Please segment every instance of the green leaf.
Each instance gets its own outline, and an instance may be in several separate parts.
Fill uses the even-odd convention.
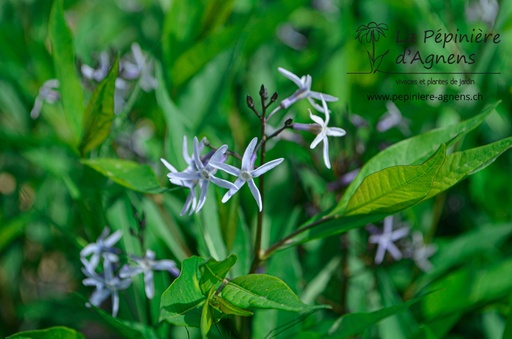
[[[393,166],[372,174],[365,178],[348,203],[344,214],[348,216],[360,214],[389,213],[404,209],[423,199],[429,193],[433,179],[444,161],[445,157],[445,146],[443,143],[435,154],[422,164],[415,166]]]
[[[98,146],[108,137],[114,118],[114,102],[115,82],[118,74],[119,66],[119,57],[117,57],[107,76],[98,84],[93,93],[86,110],[84,117],[84,133],[79,148],[80,152],[83,156],[88,152]]]
[[[101,317],[101,321],[114,329],[117,333],[121,334],[124,338],[137,338],[158,339],[155,329],[140,322],[134,322],[128,321],[113,317],[110,313],[108,313],[101,309],[92,305],[91,307],[96,311],[99,317]]]
[[[512,259],[507,259],[489,267],[464,267],[429,285],[429,290],[440,290],[436,294],[425,298],[421,304],[423,315],[426,319],[433,319],[446,316],[458,312],[467,312],[471,309],[499,298],[504,297],[512,292]]]
[[[340,214],[346,207],[363,180],[369,175],[388,167],[399,165],[411,165],[419,162],[437,149],[444,142],[448,146],[481,124],[490,113],[494,111],[499,102],[489,106],[480,114],[470,119],[464,121],[458,124],[433,130],[399,142],[387,148],[368,161],[362,168],[354,180],[349,186],[332,214]]]
[[[244,27],[245,23],[228,27],[216,32],[214,32],[201,41],[196,44],[179,57],[174,64],[172,78],[174,86],[180,86],[192,77],[205,65],[216,56],[235,43]]]
[[[143,165],[127,160],[103,158],[96,159],[83,159],[81,162],[102,174],[117,183],[132,190],[144,193],[160,193],[166,190],[162,187],[161,187],[151,167],[147,165]]]
[[[329,330],[328,335],[333,338],[340,339],[354,336],[361,333],[368,328],[386,318],[402,312],[408,309],[413,304],[422,299],[422,297],[417,297],[401,304],[380,309],[380,310],[368,313],[351,313],[338,318]]]
[[[250,308],[275,309],[297,312],[305,312],[320,308],[326,308],[326,306],[316,306],[303,304],[292,290],[281,280],[273,276],[265,274],[250,274],[235,278],[229,281],[224,287],[221,294],[224,299],[235,306],[246,310]]]
[[[209,297],[209,304],[213,307],[217,309],[221,312],[225,314],[233,315],[246,316],[252,316],[253,312],[241,309],[228,302],[224,299],[221,297],[214,294],[210,299]]]
[[[73,146],[77,147],[82,130],[82,122],[84,107],[84,99],[82,87],[75,67],[75,58],[73,46],[72,36],[65,19],[62,0],[55,0],[50,14],[49,25],[49,37],[51,44],[56,76],[59,81],[59,89],[66,118],[69,125],[62,128],[69,128],[70,140]]]
[[[435,176],[432,188],[428,194],[424,199],[432,197],[454,185],[469,175],[479,171],[491,164],[495,159],[508,149],[512,147],[512,137],[510,137],[487,145],[460,152],[458,152],[448,155],[444,163]]]
[[[85,339],[84,335],[72,329],[65,327],[58,326],[42,330],[37,330],[21,332],[12,335],[6,338],[9,339],[19,339],[23,338],[36,339]]]
[[[164,320],[174,325],[200,327],[202,314],[202,307],[206,300],[206,296],[202,292],[199,286],[200,276],[200,266],[204,263],[204,259],[199,257],[194,256],[183,261],[181,269],[180,275],[169,287],[162,295],[160,306],[161,310],[160,315],[160,321]]]
[[[202,274],[200,282],[200,286],[202,293],[206,295],[211,288],[215,286],[220,284],[226,276],[230,269],[233,267],[237,260],[237,256],[233,254],[229,256],[229,257],[222,261],[218,261],[212,258],[207,262],[200,267]]]
[[[209,302],[205,302],[202,309],[201,318],[200,328],[201,332],[203,338],[206,338],[209,331],[214,321],[214,318],[213,309],[210,305]],[[207,300],[209,301],[212,296],[214,292],[214,287],[212,286],[208,294]]]

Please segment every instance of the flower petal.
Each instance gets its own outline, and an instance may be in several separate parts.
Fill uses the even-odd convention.
[[[298,76],[283,68],[279,67],[278,66],[278,70],[279,72],[290,80],[294,82],[299,88],[302,88],[303,85],[301,80]]]
[[[322,134],[318,134],[315,138],[310,146],[310,149],[314,149],[322,140],[326,139],[326,136]]]
[[[330,159],[329,161],[328,143],[328,139],[326,136],[323,140],[323,153],[324,163],[329,170],[331,168]]]
[[[231,165],[223,163],[212,161],[208,163],[213,167],[221,170],[225,172],[234,176],[239,176],[241,171],[237,168]]]
[[[250,172],[250,173],[253,178],[257,178],[258,177],[277,166],[283,162],[284,158],[280,158],[271,161],[264,164],[258,168]]]
[[[328,136],[341,137],[345,135],[346,135],[346,131],[344,129],[336,127],[331,127],[326,129],[326,135]]]
[[[212,183],[223,188],[230,189],[236,189],[236,186],[232,183],[226,180],[218,178],[212,175],[210,175],[210,179]]]
[[[255,148],[257,144],[258,138],[256,137],[251,140],[244,153],[242,160],[242,164],[241,169],[247,171],[251,170],[252,165],[252,161],[251,161],[253,157]]]
[[[325,126],[324,120],[320,117],[312,114],[310,110],[309,112],[310,114],[310,118],[316,123],[320,126],[323,127]]]
[[[196,213],[200,211],[204,204],[206,200],[206,196],[209,184],[209,181],[207,180],[201,180],[200,185],[201,191],[199,200],[197,208],[195,209]]]
[[[151,270],[147,270],[144,275],[145,291],[146,295],[148,299],[152,299],[154,296],[154,288],[153,273]]]
[[[223,197],[221,201],[223,203],[227,202],[245,183],[245,180],[239,178],[235,181],[234,185],[237,187],[234,189],[230,189]]]
[[[262,210],[262,202],[260,193],[254,181],[252,179],[248,181],[248,184],[251,192],[258,206],[259,211],[261,212]]]

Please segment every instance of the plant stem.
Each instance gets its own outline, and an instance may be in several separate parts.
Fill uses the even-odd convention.
[[[261,241],[263,230],[264,206],[265,199],[264,178],[264,174],[259,177],[258,188],[260,192],[261,197],[262,205],[261,211],[258,212],[256,231],[254,246],[254,257],[252,265],[249,273],[255,273],[261,262]],[[260,92],[261,101],[262,105],[262,111],[260,116],[259,114],[260,122],[260,130],[261,134],[260,149],[260,167],[265,163],[266,139],[265,133],[266,121],[265,115],[267,107],[265,104],[266,99],[266,95],[263,86]]]
[[[281,247],[286,244],[294,237],[323,223],[333,220],[337,218],[336,216],[331,216],[327,217],[324,217],[296,230],[272,245],[267,250],[263,251],[261,258],[262,261],[266,260],[273,252],[277,251]]]

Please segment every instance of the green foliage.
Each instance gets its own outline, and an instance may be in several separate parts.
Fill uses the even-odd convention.
[[[97,159],[83,159],[81,162],[95,170],[118,184],[135,191],[146,193],[159,193],[165,191],[160,185],[152,169],[147,165],[142,165],[129,160],[115,159],[99,158]]]
[[[114,95],[116,79],[118,75],[119,63],[119,58],[116,59],[105,79],[100,82],[93,93],[85,112],[83,126],[84,124],[84,133],[81,140],[79,148],[80,152],[83,156],[88,152],[100,145],[108,136],[114,119]]]
[[[73,45],[73,38],[65,20],[62,0],[55,0],[52,9],[50,16],[50,23],[49,32],[52,49],[54,65],[57,77],[59,81],[59,87],[62,91],[62,99],[67,125],[61,127],[65,130],[64,134],[73,146],[77,146],[82,132],[82,128],[83,124],[82,120],[84,109],[84,103],[83,90],[76,72],[75,65],[75,57]]]
[[[500,1],[495,21],[478,15],[485,12],[481,1],[377,1],[339,2],[223,0],[160,1],[0,1],[0,187],[0,336],[10,338],[80,338],[89,337],[166,338],[349,338],[408,338],[511,337],[512,253],[511,167],[512,125],[510,88],[512,3]],[[263,198],[263,213],[257,213],[252,190],[245,187],[224,203],[227,190],[210,184],[207,194],[194,176],[195,198],[171,176],[161,157],[181,172],[192,173],[193,136],[206,143],[199,157],[205,166],[214,150],[227,143],[227,164],[239,167],[245,147],[253,137],[263,140],[255,154],[254,168],[283,156],[284,162],[255,181]],[[328,139],[332,169],[325,169],[322,150],[309,148],[316,136],[308,119],[311,106],[303,99],[284,109],[281,100],[306,93],[276,71],[284,67],[306,82],[312,75],[311,90],[337,96],[340,101],[329,103],[330,125],[345,128],[346,137]],[[423,43],[425,30],[454,33],[500,33],[501,43]],[[474,55],[476,63],[398,64],[395,59],[404,49],[426,56]],[[408,228],[410,233],[392,241],[401,258],[388,244],[381,264],[376,263],[376,252],[382,249],[382,220],[393,215],[393,231]],[[478,100],[394,100],[392,95],[414,94],[450,96],[482,95]],[[357,26],[388,27],[378,40],[357,39]],[[82,250],[95,241],[100,263],[91,274]],[[97,239],[106,226],[122,235],[114,248]],[[447,80],[449,84],[407,85],[395,80],[430,80]],[[115,279],[130,279],[131,286],[121,288],[106,276],[112,272]],[[175,272],[158,272],[169,260],[175,261]],[[207,174],[226,180],[235,181],[221,170]],[[396,124],[382,129],[382,122],[391,115]],[[139,268],[141,273],[122,278],[120,273]],[[114,302],[120,303],[117,318],[109,313]],[[58,88],[43,87],[52,78],[59,82]],[[369,99],[372,94],[390,95],[387,99]],[[473,82],[468,85],[452,85],[449,80]],[[406,44],[397,41],[398,37],[415,37]],[[191,208],[181,213],[187,197]]]
[[[8,338],[13,339],[21,339],[25,338],[36,339],[85,339],[85,337],[80,333],[72,329],[65,327],[53,327],[48,329],[40,330],[28,331],[20,332],[11,336],[6,337]]]

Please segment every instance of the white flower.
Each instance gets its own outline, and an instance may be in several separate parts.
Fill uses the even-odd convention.
[[[176,173],[179,173],[176,168],[169,163],[165,159],[161,158],[162,163],[168,168],[170,172],[168,176],[171,183],[176,184],[174,185],[185,187],[190,189],[190,193],[187,197],[185,204],[179,216],[185,215],[189,210],[189,216],[193,213],[197,206],[197,199],[194,192],[194,188],[197,184],[197,180],[187,180],[175,179],[174,177],[170,177],[169,175]],[[192,157],[189,156],[186,135],[183,139],[182,154],[184,159],[188,166],[182,173],[190,172],[194,171],[195,167]],[[200,151],[204,147],[204,143],[201,141],[199,145]]]
[[[378,264],[382,263],[386,251],[390,253],[392,257],[396,260],[402,259],[402,254],[396,246],[394,242],[406,236],[409,232],[409,227],[403,227],[393,231],[393,216],[389,216],[384,219],[384,228],[382,233],[376,234],[371,235],[369,239],[370,243],[378,244],[377,252],[375,258],[375,263]]]
[[[222,198],[222,202],[225,203],[247,182],[253,196],[257,203],[260,213],[262,210],[262,202],[260,193],[253,179],[258,177],[280,164],[284,159],[282,158],[273,160],[253,170],[254,166],[255,155],[254,151],[257,143],[257,138],[253,138],[247,147],[242,158],[241,170],[235,167],[224,163],[213,161],[210,162],[211,166],[219,169],[238,177],[234,184],[235,187],[230,189]]]
[[[116,318],[119,307],[119,300],[118,291],[128,288],[131,283],[131,279],[122,279],[114,275],[111,263],[106,260],[104,262],[104,270],[102,274],[98,274],[87,266],[81,270],[88,277],[82,281],[85,286],[95,286],[96,288],[89,300],[92,305],[99,307],[101,303],[111,295],[112,297],[112,316]]]
[[[433,244],[425,244],[422,232],[417,231],[412,234],[412,242],[408,244],[404,252],[404,256],[412,259],[418,267],[425,272],[432,270],[433,266],[431,262],[428,260],[437,250],[437,246]]]
[[[306,98],[315,109],[323,113],[323,108],[315,103],[313,99],[321,100],[323,95],[324,100],[329,102],[333,102],[339,100],[336,97],[329,95],[317,92],[311,90],[312,79],[310,75],[303,76],[300,78],[296,75],[290,72],[285,69],[279,67],[278,70],[279,72],[292,81],[299,87],[291,96],[281,101],[280,106],[285,109],[292,105],[294,103],[302,99]]]
[[[119,250],[113,247],[120,239],[123,233],[119,230],[109,235],[110,231],[109,228],[105,228],[95,243],[91,243],[82,249],[80,253],[81,260],[84,265],[87,269],[94,270],[98,265],[100,260],[100,256],[104,258],[105,262],[112,263],[119,261],[117,254]],[[90,255],[92,255],[89,262],[86,257]]]
[[[231,182],[215,177],[214,175],[217,169],[211,166],[209,162],[218,162],[222,163],[225,159],[225,154],[227,150],[227,145],[224,145],[216,151],[204,165],[200,157],[200,153],[203,146],[199,144],[197,137],[194,137],[194,150],[192,159],[184,159],[189,163],[189,167],[185,171],[181,172],[176,171],[173,167],[162,159],[162,162],[172,171],[168,175],[171,182],[178,185],[190,188],[192,192],[197,185],[199,185],[201,193],[197,206],[194,206],[195,195],[192,193],[187,200],[185,207],[190,208],[190,198],[192,201],[192,211],[198,212],[203,206],[206,200],[206,196],[210,181],[211,182],[218,186],[228,189],[236,188]],[[187,210],[182,210],[182,216],[186,211]],[[186,140],[184,140],[184,144],[186,144]]]
[[[125,79],[131,80],[139,78],[140,80],[140,85],[143,90],[147,92],[157,87],[157,81],[152,74],[152,70],[153,66],[151,61],[148,61],[142,52],[142,51],[138,43],[133,43],[131,46],[131,54],[133,58],[133,62],[125,59],[121,61],[122,74]]]
[[[328,136],[342,137],[346,134],[345,130],[337,127],[328,127],[330,117],[326,102],[321,94],[321,98],[323,106],[323,110],[325,114],[325,121],[321,118],[312,114],[310,109],[310,116],[313,121],[318,125],[320,129],[319,133],[313,141],[309,148],[314,149],[319,143],[323,141],[323,152],[324,162],[327,168],[331,168],[329,159],[328,144]]]
[[[377,130],[380,132],[384,132],[396,126],[400,129],[402,133],[406,134],[411,132],[408,127],[409,120],[404,118],[399,110],[393,102],[390,101],[386,103],[387,111],[379,120],[377,124]]]
[[[143,258],[132,256],[132,258],[135,262],[137,266],[133,267],[129,267],[128,265],[123,266],[120,272],[120,277],[125,278],[132,277],[141,273],[144,273],[145,292],[148,299],[152,299],[154,297],[154,293],[153,270],[168,270],[173,276],[177,277],[180,272],[177,268],[176,263],[172,260],[155,260],[155,253],[148,249],[144,257]]]
[[[60,94],[58,90],[59,85],[59,81],[56,79],[51,79],[46,81],[45,81],[39,91],[30,114],[31,118],[36,119],[40,115],[42,107],[44,101],[48,103],[54,103],[60,99]]]

